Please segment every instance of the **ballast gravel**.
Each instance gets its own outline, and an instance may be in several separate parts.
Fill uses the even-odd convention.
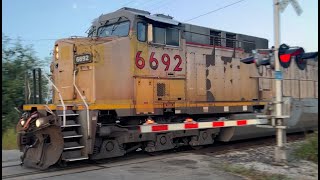
[[[275,174],[281,174],[293,179],[310,180],[314,180],[318,179],[318,164],[309,161],[301,160],[294,158],[292,154],[293,150],[297,147],[298,144],[304,142],[301,140],[293,142],[286,143],[286,147],[288,158],[288,163],[282,166],[276,165],[273,161],[274,149],[276,148],[273,146],[262,146],[239,151],[225,152],[227,153],[212,156],[219,161],[234,165],[238,165],[244,167],[248,169],[254,169],[263,172]]]

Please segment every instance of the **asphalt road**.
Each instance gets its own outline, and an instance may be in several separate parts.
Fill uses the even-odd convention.
[[[130,159],[125,159],[114,162],[97,164],[93,163],[87,165],[89,166],[69,168],[57,170],[52,169],[47,171],[40,171],[19,166],[19,160],[20,152],[13,150],[9,151],[2,151],[2,179],[43,179],[72,180],[76,179],[78,180],[82,179],[101,180],[99,179],[108,180],[158,180],[156,179],[166,180],[239,180],[244,178],[224,172],[213,167],[213,166],[222,162],[216,162],[216,160],[209,156],[205,155],[190,153],[182,153],[176,154],[174,153],[157,156],[147,156]]]

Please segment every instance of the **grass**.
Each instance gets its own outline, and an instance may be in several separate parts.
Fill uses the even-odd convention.
[[[306,160],[314,162],[318,164],[318,132],[317,132],[307,135],[306,140],[302,143],[297,146],[293,153],[293,157],[294,156],[297,158]]]
[[[2,148],[3,150],[7,150],[18,149],[17,145],[16,134],[15,130],[16,129],[12,128],[10,129],[9,129],[5,132],[4,133],[2,137]]]
[[[228,172],[238,175],[246,177],[250,179],[257,180],[287,180],[291,179],[287,177],[287,176],[279,174],[272,174],[259,171],[256,170],[252,168],[250,169],[248,169],[242,166],[238,165],[236,165],[224,164],[224,165],[220,167],[225,171]]]

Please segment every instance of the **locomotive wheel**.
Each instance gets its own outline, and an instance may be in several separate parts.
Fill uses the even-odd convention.
[[[36,139],[35,143],[31,146],[26,146],[24,152],[22,160],[24,165],[27,167],[31,167],[39,169],[45,169],[54,164],[59,160],[63,151],[64,143],[63,138],[60,127],[56,126],[51,126],[44,128],[33,133]]]

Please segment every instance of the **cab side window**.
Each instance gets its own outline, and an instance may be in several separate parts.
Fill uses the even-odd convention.
[[[139,22],[137,24],[137,37],[139,41],[145,42],[146,40],[147,27],[145,23]]]
[[[154,43],[161,44],[165,44],[165,38],[166,34],[165,33],[166,29],[165,28],[155,27],[153,29],[154,33],[153,31],[153,39]]]
[[[153,43],[166,45],[175,46],[179,46],[179,38],[180,34],[178,29],[172,28],[166,28],[156,27],[157,26],[153,27]]]
[[[167,29],[166,30],[166,44],[169,45],[175,46],[179,46],[179,30],[177,29],[173,29],[169,28]]]

